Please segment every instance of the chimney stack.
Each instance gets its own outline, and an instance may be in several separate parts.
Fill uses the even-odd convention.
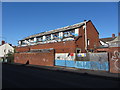
[[[112,38],[115,38],[115,34],[112,34]]]
[[[3,39],[1,42],[2,45],[6,43],[5,42]]]
[[[120,36],[120,32],[119,31],[118,36]]]

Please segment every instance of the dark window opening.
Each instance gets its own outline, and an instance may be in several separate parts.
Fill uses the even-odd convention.
[[[80,53],[80,50],[77,50],[77,53]]]

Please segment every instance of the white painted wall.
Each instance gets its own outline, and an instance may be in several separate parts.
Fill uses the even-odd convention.
[[[75,60],[75,53],[71,53],[74,55],[73,56],[69,55],[70,53],[55,53],[55,60]]]
[[[103,42],[104,41],[100,41],[101,45],[106,46],[108,46],[108,44]]]
[[[4,57],[5,54],[8,54],[9,51],[14,52],[14,48],[13,47],[6,43],[6,44],[0,46],[0,57]]]

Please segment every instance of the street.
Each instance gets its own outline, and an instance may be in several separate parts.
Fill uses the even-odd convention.
[[[35,68],[31,68],[26,66],[20,65],[4,64],[2,66],[2,87],[3,89],[8,88],[118,88],[119,84],[119,82],[118,80],[105,78],[99,77],[95,77],[84,74],[77,74],[65,72],[56,71],[52,70],[47,70]]]

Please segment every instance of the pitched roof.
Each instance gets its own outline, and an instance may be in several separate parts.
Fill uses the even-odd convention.
[[[115,38],[111,37],[107,37],[109,38],[101,38],[100,40],[104,42],[109,42],[115,39],[116,37]]]
[[[82,24],[83,26],[85,22],[89,22],[87,21],[86,21],[72,25],[60,28],[48,31],[48,32],[39,33],[34,35],[29,36],[23,39],[23,40],[36,37],[45,35],[54,33],[62,31],[64,31],[77,28],[82,26]],[[90,21],[90,20],[89,19],[89,21]]]
[[[114,40],[110,41],[112,43],[116,42],[120,42],[120,36],[117,36]]]

